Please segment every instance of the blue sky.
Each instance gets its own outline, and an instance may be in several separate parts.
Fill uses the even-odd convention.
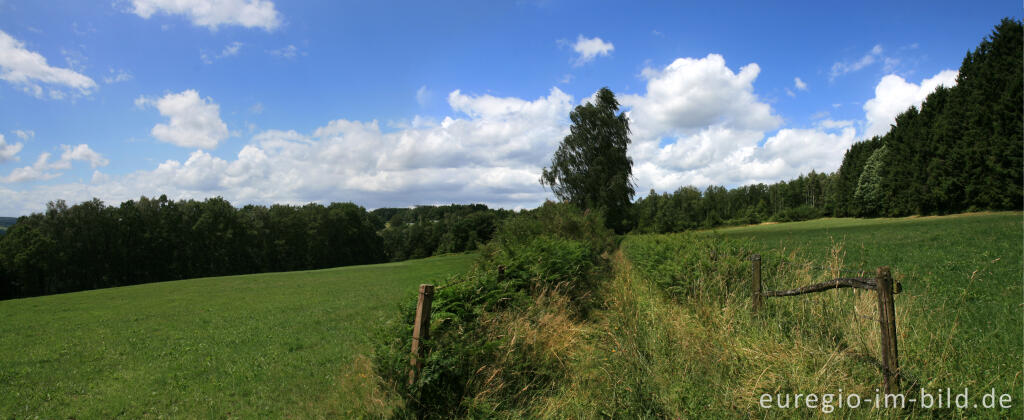
[[[884,132],[896,112],[918,103],[938,84],[952,85],[962,58],[1004,17],[1021,18],[1019,2],[853,2],[849,4],[736,2],[615,4],[608,2],[377,2],[232,0],[0,1],[0,215],[18,215],[43,210],[47,201],[62,198],[75,203],[95,196],[111,204],[143,195],[201,199],[219,194],[236,204],[353,201],[367,208],[478,201],[507,208],[534,207],[550,196],[536,180],[568,128],[568,112],[604,85],[614,90],[630,116],[634,142],[630,151],[639,192],[674,190],[681,186],[733,185],[789,179],[810,170],[835,171],[850,143]]]

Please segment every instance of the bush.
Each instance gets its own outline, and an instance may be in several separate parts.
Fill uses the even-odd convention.
[[[820,218],[824,215],[822,211],[809,205],[803,205],[798,207],[786,209],[774,216],[771,220],[778,222],[791,222],[809,220]]]
[[[424,368],[413,385],[408,385],[409,360],[415,299],[410,299],[403,309],[402,321],[392,324],[378,341],[375,366],[387,389],[402,395],[406,405],[398,415],[445,418],[456,416],[492,417],[500,410],[523,405],[525,399],[542,395],[559,373],[559,364],[545,348],[559,336],[555,325],[563,325],[571,319],[585,316],[597,275],[604,266],[601,254],[614,246],[614,237],[599,214],[581,212],[567,205],[548,203],[540,208],[505,221],[496,231],[494,239],[484,247],[474,267],[467,273],[450,279],[435,290],[429,340],[424,341]]]

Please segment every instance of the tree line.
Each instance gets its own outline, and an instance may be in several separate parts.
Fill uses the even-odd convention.
[[[237,209],[221,197],[201,201],[189,200],[172,201],[162,196],[154,199],[144,197],[109,207],[97,199],[69,206],[64,201],[50,202],[45,212],[22,217],[0,239],[0,298],[31,296],[197,277],[322,268],[385,261],[383,245],[367,210],[352,203],[260,206],[248,205]]]
[[[902,216],[916,214],[942,214],[985,209],[1006,210],[1022,208],[1024,140],[1022,109],[1024,55],[1023,28],[1019,20],[1003,19],[990,36],[974,50],[967,53],[960,67],[956,85],[948,88],[940,86],[925,99],[920,108],[912,107],[899,115],[888,133],[856,144],[847,152],[837,175],[836,189],[837,205],[835,214],[843,216]]]
[[[49,203],[46,211],[19,218],[0,238],[0,299],[41,295],[198,277],[314,269],[425,257],[437,254],[472,250],[489,240],[499,220],[513,213],[507,210],[492,210],[481,204],[378,209],[371,212],[350,203],[234,207],[225,198],[174,201],[164,196],[127,201],[111,207],[96,199],[69,206],[62,200]]]
[[[482,204],[461,205],[453,204],[445,206],[417,206],[413,208],[388,208],[376,209],[371,212],[379,222],[387,220],[378,226],[380,235],[390,260],[395,261],[441,254],[475,250],[480,245],[489,241],[498,225],[499,221],[515,213],[509,210],[491,209]]]
[[[631,214],[634,231],[640,233],[662,233],[729,225],[757,224],[768,220],[781,222],[807,220],[834,213],[837,205],[834,185],[836,175],[812,172],[794,179],[770,184],[755,184],[728,189],[722,186],[709,186],[703,191],[691,186],[682,187],[671,193],[659,194],[653,190],[646,196],[637,200],[633,205]]]

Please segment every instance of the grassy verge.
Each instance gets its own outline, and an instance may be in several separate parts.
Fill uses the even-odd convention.
[[[371,332],[393,313],[398,303],[415,293],[418,283],[435,282],[468,269],[474,255],[453,255],[396,263],[310,271],[196,279],[99,290],[0,302],[0,417],[86,418],[143,417],[235,418],[341,417],[392,406],[372,387]]]

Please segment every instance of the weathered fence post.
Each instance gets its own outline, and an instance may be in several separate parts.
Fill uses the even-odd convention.
[[[887,394],[894,394],[899,392],[899,384],[900,380],[896,331],[892,280],[889,268],[884,266],[877,269],[876,278],[876,289],[878,297],[880,329],[880,339],[883,370],[884,387]]]
[[[750,257],[752,264],[752,280],[751,284],[752,290],[752,313],[754,314],[758,313],[761,307],[762,303],[761,267],[761,257],[759,254],[755,254]]]
[[[414,322],[411,356],[411,369],[409,375],[409,385],[414,384],[418,373],[422,368],[421,354],[422,350],[421,341],[429,338],[429,330],[431,305],[434,286],[429,284],[421,284],[420,286],[416,314]]]

